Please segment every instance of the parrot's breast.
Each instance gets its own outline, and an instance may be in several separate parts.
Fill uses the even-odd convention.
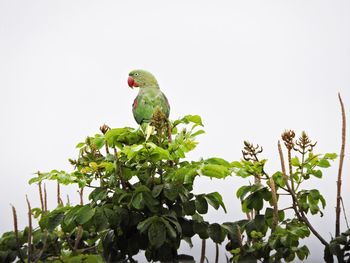
[[[156,90],[151,90],[147,92],[140,90],[139,94],[135,99],[133,103],[133,114],[136,121],[139,125],[143,122],[147,122],[151,121],[154,112],[158,108],[164,113],[167,118],[169,117],[170,109],[169,104],[164,94],[158,89]]]

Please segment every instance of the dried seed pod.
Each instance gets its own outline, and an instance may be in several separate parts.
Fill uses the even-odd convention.
[[[286,130],[286,131],[282,133],[281,138],[282,136],[282,140],[283,140],[285,145],[288,150],[292,150],[294,146],[294,142],[293,141],[295,136],[295,132],[292,130]]]
[[[110,127],[108,125],[104,124],[101,126],[99,127],[101,128],[99,128],[102,133],[105,134],[106,134],[109,129],[110,131]]]

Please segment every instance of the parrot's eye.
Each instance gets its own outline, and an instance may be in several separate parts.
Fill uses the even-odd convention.
[[[135,72],[134,76],[138,76],[140,74],[136,73]]]

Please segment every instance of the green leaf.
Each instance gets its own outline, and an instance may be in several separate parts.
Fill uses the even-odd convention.
[[[154,220],[157,220],[157,217],[155,216],[151,217],[150,217],[144,220],[137,225],[137,229],[142,233],[146,232]]]
[[[82,148],[85,144],[85,142],[81,142],[77,144],[76,147],[77,148]]]
[[[164,185],[164,190],[163,188],[164,195],[167,199],[171,201],[175,201],[177,198],[179,194],[178,190],[180,189],[174,184],[173,184],[168,183]]]
[[[260,195],[259,195],[255,193],[250,195],[243,201],[246,202],[246,207],[250,209],[251,211],[252,209],[261,210],[263,207],[263,200]]]
[[[176,239],[177,235],[177,233],[173,226],[172,227],[168,220],[164,219],[161,221],[165,224],[166,230],[170,238],[175,239]]]
[[[164,187],[164,185],[155,185],[152,190],[152,196],[156,198],[157,197],[159,196]]]
[[[225,238],[227,233],[225,229],[220,226],[219,224],[215,223],[210,225],[209,224],[208,233],[210,238],[216,243],[221,243],[223,242]]]
[[[104,262],[103,258],[99,255],[86,255],[86,257],[84,261],[84,263],[104,263]]]
[[[66,212],[63,222],[62,227],[65,230],[63,231],[70,232],[76,226],[75,221],[75,220],[77,216],[78,211],[83,207],[79,205],[77,205],[77,206],[69,208],[68,212]]]
[[[226,214],[227,212],[225,206],[223,202],[222,196],[217,192],[215,192],[205,195],[204,196],[204,197],[212,207],[214,207],[216,210],[221,206],[225,212]]]
[[[93,138],[91,142],[96,148],[97,149],[101,149],[105,144],[105,140],[104,136],[98,134],[97,136],[96,134],[94,138]]]
[[[191,138],[193,138],[197,136],[205,133],[205,131],[203,130],[199,130],[191,134]]]
[[[181,233],[182,231],[182,229],[180,223],[178,222],[178,218],[173,215],[166,215],[168,216],[164,216],[164,219],[169,221],[170,223],[176,227],[177,231],[177,232]]]
[[[166,229],[164,223],[158,220],[157,220],[153,222],[152,223],[148,229],[148,237],[150,242],[153,247],[158,248],[162,246],[166,240]]]
[[[204,176],[208,176],[208,177],[221,179],[231,175],[231,173],[229,169],[225,166],[216,164],[207,164],[202,167],[201,172]]]
[[[297,255],[300,260],[303,260],[307,258],[310,253],[310,252],[306,245],[303,246],[299,248],[298,249],[296,252]]]
[[[190,122],[191,122],[197,125],[203,126],[201,118],[199,115],[187,115],[182,118],[182,122],[186,123],[186,124]]]
[[[336,153],[326,153],[324,156],[325,159],[335,160],[338,156]]]
[[[232,167],[232,165],[227,161],[221,158],[215,157],[211,158],[207,159],[206,158],[205,163],[212,164],[220,165],[224,166],[228,168]]]
[[[298,157],[296,155],[295,157],[291,159],[291,162],[292,166],[299,167],[300,166],[300,162]]]
[[[231,167],[239,168],[243,168],[243,166],[241,162],[237,161],[233,161],[232,163],[231,161],[231,165],[230,163]]]
[[[286,183],[286,181],[282,172],[278,171],[279,172],[274,173],[272,176],[275,183],[278,187],[284,187]]]
[[[77,211],[76,219],[74,220],[78,223],[76,224],[82,225],[86,223],[91,220],[95,213],[95,209],[90,207],[90,205],[86,205],[82,207]]]
[[[39,225],[41,229],[46,229],[50,232],[51,232],[59,225],[60,225],[64,218],[64,209],[60,208],[56,209],[51,212],[43,215],[39,222]]]
[[[242,186],[238,189],[236,193],[236,197],[241,199],[242,200],[243,200],[245,195],[249,192],[251,187],[249,186],[244,185]]]
[[[312,170],[308,170],[307,172],[312,175],[313,175],[318,178],[322,178],[322,174],[323,175],[321,170],[316,170],[310,169]]]
[[[186,202],[183,203],[183,208],[186,215],[194,215],[196,211],[195,201],[193,200]]]
[[[131,135],[132,131],[132,129],[130,128],[114,128],[116,129],[112,129],[108,130],[106,134],[105,133],[105,138],[108,143],[109,146],[118,146],[118,143],[127,141],[127,137]]]
[[[264,234],[265,234],[267,230],[267,227],[265,223],[265,219],[264,215],[256,215],[254,219],[248,222],[245,226],[247,234],[250,236],[250,233],[255,230],[256,232],[260,232]]]
[[[95,189],[90,193],[89,198],[89,199],[94,201],[95,202],[99,201],[100,200],[105,200],[107,197],[107,190],[104,188],[100,187]]]
[[[98,207],[96,210],[93,220],[94,220],[94,224],[96,228],[96,231],[99,232],[107,229],[109,225],[108,222],[108,220],[106,216],[103,211],[103,208]]]
[[[265,211],[265,217],[266,223],[270,226],[272,225],[273,211],[273,209],[268,207],[267,207]],[[278,213],[278,221],[280,222],[284,220],[285,214],[283,210],[279,210]]]
[[[318,166],[323,168],[327,168],[331,166],[329,161],[325,158],[321,158],[323,159],[320,159],[317,165]]]
[[[197,210],[199,214],[206,214],[208,210],[208,204],[206,200],[203,196],[204,195],[198,195],[196,198],[195,202],[196,210]]]
[[[157,206],[159,203],[159,201],[153,197],[151,193],[149,192],[143,192],[142,195],[143,195],[143,199],[145,204],[148,208],[150,210],[153,212],[157,212]]]
[[[193,231],[197,234],[198,234],[201,239],[207,239],[209,236],[208,230],[209,224],[206,222],[197,222],[195,221],[193,225]]]
[[[136,193],[133,198],[132,201],[132,203],[133,207],[139,210],[143,209],[144,208],[144,204],[143,195],[142,193]]]

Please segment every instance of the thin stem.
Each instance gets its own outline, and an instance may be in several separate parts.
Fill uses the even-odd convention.
[[[167,128],[168,138],[168,142],[171,143],[172,141],[172,130],[171,123],[167,118]]]
[[[109,155],[110,154],[109,149],[108,143],[106,140],[105,145],[105,150],[107,155]]]
[[[38,185],[39,189],[39,193],[41,208],[43,214],[45,211],[43,196],[42,189],[42,184],[40,181]]]
[[[278,207],[277,196],[276,192],[275,183],[273,179],[274,178],[270,178],[270,186],[272,195],[273,213],[272,221],[271,232],[272,234],[275,231],[276,227],[278,224]]]
[[[84,187],[82,187],[79,192],[80,201],[80,205],[84,205],[83,195]]]
[[[57,183],[57,205],[63,205],[63,202],[61,198],[61,194],[60,185],[58,181]]]
[[[289,178],[291,183],[291,187],[293,191],[295,190],[293,176],[293,172],[291,160],[291,149],[288,149],[288,160],[289,174]]]
[[[252,221],[252,218],[250,212],[246,212],[247,219],[250,221],[251,219]]]
[[[291,207],[287,207],[280,210],[281,211],[290,210],[288,209],[293,209],[293,206],[289,206]]]
[[[342,140],[340,152],[339,166],[338,170],[337,187],[336,209],[335,233],[336,237],[340,235],[340,217],[341,209],[340,205],[342,197],[341,196],[342,176],[343,163],[345,154],[346,134],[346,120],[345,109],[340,93],[338,93],[338,96],[341,108],[342,118]]]
[[[216,244],[216,250],[215,263],[218,263],[219,261],[219,246],[216,242],[215,246]]]
[[[14,206],[12,205],[11,204],[13,216],[14,229],[16,241],[16,246],[18,254],[20,261],[24,263],[24,262],[20,248],[20,244],[18,230],[18,223],[16,210]]]
[[[79,225],[77,230],[77,234],[74,246],[74,251],[77,250],[83,234],[83,229],[81,225]]]
[[[344,217],[347,227],[348,230],[350,227],[349,226],[347,217],[344,204],[343,202],[343,198],[341,198],[341,202],[344,213]]]
[[[46,184],[44,184],[44,212],[46,213],[48,209],[47,202],[47,197]]]
[[[200,263],[204,263],[206,250],[206,240],[204,239],[202,239],[201,252],[201,254]]]
[[[31,262],[32,252],[32,215],[31,206],[27,194],[26,196],[26,200],[28,208],[28,262]]]

